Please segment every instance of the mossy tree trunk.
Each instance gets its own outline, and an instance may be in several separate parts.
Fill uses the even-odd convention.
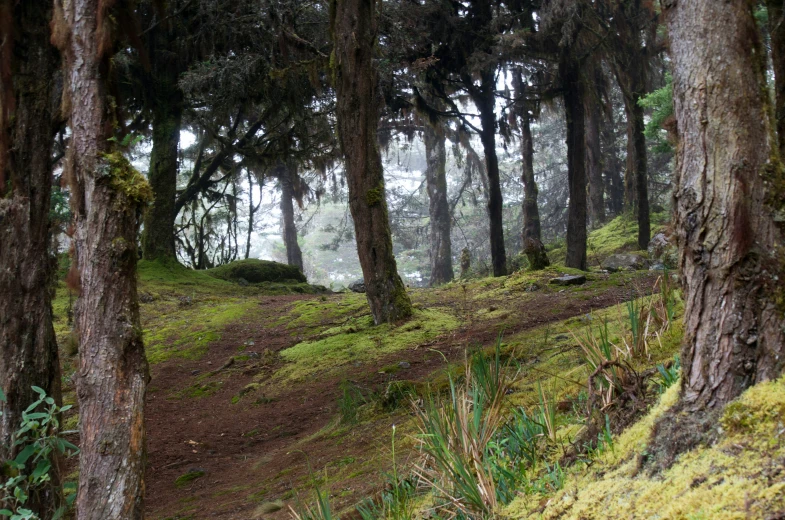
[[[587,205],[585,159],[584,88],[578,64],[568,51],[563,51],[559,65],[559,71],[563,87],[567,133],[567,158],[569,191],[566,266],[584,270],[587,268]]]
[[[642,32],[648,29],[647,24],[655,23],[656,15],[650,5],[644,5],[641,0],[633,0],[618,4],[618,10],[612,18],[613,69],[623,95],[627,120],[627,170],[625,180],[625,197],[628,211],[633,211],[638,223],[638,249],[646,249],[650,240],[650,215],[648,195],[648,164],[645,132],[644,109],[638,102],[646,95],[647,72],[646,67],[650,59],[649,50],[642,40]]]
[[[775,79],[775,115],[780,157],[785,156],[785,11],[783,0],[766,0],[768,12],[768,23],[771,41],[771,53]]]
[[[279,170],[279,180],[281,187],[281,197],[280,206],[282,217],[282,234],[287,254],[287,264],[297,267],[302,273],[303,269],[303,262],[302,253],[298,241],[298,234],[295,222],[294,213],[294,206],[293,202],[295,198],[294,183],[297,182],[297,172],[295,164],[285,164]]]
[[[541,227],[538,204],[538,188],[536,182],[533,165],[533,140],[531,130],[530,117],[527,110],[523,110],[521,116],[522,182],[524,186],[522,243],[524,252],[528,258],[530,269],[535,270],[540,270],[550,265],[545,248],[541,239]]]
[[[22,2],[0,2],[0,23],[3,43],[0,47],[0,60],[3,70],[0,80],[0,229],[0,386],[7,399],[0,402],[0,475],[7,475],[3,470],[4,462],[16,456],[18,448],[13,446],[12,435],[21,426],[22,414],[37,397],[31,386],[39,386],[60,403],[60,371],[57,346],[52,321],[51,295],[53,263],[48,246],[53,137],[56,131],[59,107],[54,105],[59,61],[56,49],[51,46],[49,25],[53,4],[45,0],[29,0]],[[28,500],[26,506],[43,518],[50,518],[61,502],[60,475],[55,463],[51,482]]]
[[[755,4],[747,0],[665,2],[673,66],[674,110],[678,125],[676,181],[674,192],[677,237],[685,294],[685,333],[682,351],[682,407],[688,411],[700,412],[721,407],[756,382],[778,377],[785,363],[785,319],[782,308],[783,236],[774,216],[782,214],[785,191],[785,175],[779,158],[773,114],[767,97],[765,56],[753,13]]]
[[[499,167],[496,149],[496,119],[495,108],[496,98],[495,93],[496,83],[495,71],[486,69],[481,74],[480,86],[472,86],[469,90],[480,114],[481,129],[480,136],[484,152],[488,185],[488,211],[490,228],[489,233],[493,276],[503,276],[507,274],[506,255],[504,241],[503,218],[503,197],[501,192]],[[470,79],[464,79],[463,84],[468,85],[475,85]]]
[[[177,213],[175,207],[178,165],[178,152],[182,114],[181,95],[175,84],[160,93],[162,97],[153,110],[152,133],[152,148],[148,176],[149,182],[154,192],[155,200],[145,213],[144,220],[144,230],[142,238],[142,254],[147,261],[162,258],[176,258],[175,247],[174,226]]]
[[[613,217],[620,215],[623,211],[624,205],[624,183],[622,175],[622,167],[617,153],[614,116],[613,107],[606,108],[606,116],[603,120],[602,126],[601,141],[603,145],[603,168],[605,177],[608,208],[608,216]]]
[[[80,296],[75,307],[75,331],[79,338],[79,358],[77,392],[80,415],[80,471],[76,507],[78,520],[142,519],[144,515],[143,505],[145,446],[143,412],[148,369],[143,347],[136,287],[138,213],[152,198],[152,191],[142,175],[135,171],[110,141],[115,123],[106,83],[115,49],[113,24],[117,13],[111,12],[111,3],[103,0],[56,0],[55,38],[65,60],[65,81],[69,102],[72,137],[67,159],[67,173],[71,179],[71,200],[75,223],[73,265],[79,275]]]
[[[600,142],[600,122],[602,115],[599,96],[600,94],[594,86],[599,83],[593,80],[585,91],[584,109],[585,113],[586,170],[588,179],[589,199],[589,222],[592,227],[600,227],[605,220],[604,184],[602,175],[603,165]],[[602,75],[598,64],[594,63],[589,65],[587,71],[592,79]]]
[[[377,72],[373,62],[377,31],[376,0],[333,0],[331,7],[331,27],[334,44],[334,78],[337,95],[338,132],[344,156],[349,196],[349,203],[354,223],[359,258],[363,273],[367,297],[375,324],[379,324],[407,318],[412,314],[411,302],[398,272],[393,250],[385,191],[383,171],[377,140],[380,97],[377,91]]]
[[[447,194],[446,167],[446,137],[442,128],[425,124],[424,137],[427,164],[425,173],[427,190],[429,201],[430,229],[430,259],[431,269],[430,286],[437,286],[452,281],[454,277],[452,261],[451,236],[451,217]]]

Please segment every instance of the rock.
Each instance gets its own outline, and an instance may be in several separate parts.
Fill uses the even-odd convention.
[[[661,264],[668,268],[675,268],[678,262],[678,250],[672,238],[663,233],[658,233],[653,237],[648,246],[649,257],[653,262]]]
[[[241,286],[242,287],[248,287],[250,284],[247,280],[241,277],[236,279],[237,284]]]
[[[659,262],[657,262],[649,267],[650,272],[651,271],[663,271],[667,268],[666,267],[663,263]]]
[[[541,288],[538,284],[534,283],[530,283],[532,284],[527,285],[525,289],[526,292],[534,292],[540,289]]]
[[[601,266],[611,272],[630,270],[637,270],[646,269],[648,266],[648,261],[643,256],[635,254],[614,254],[605,259]]]
[[[284,503],[279,500],[271,502],[264,502],[256,509],[255,513],[259,518],[259,515],[265,515],[279,511],[284,508]]]
[[[563,286],[576,285],[583,285],[586,281],[586,275],[567,275],[551,279],[549,283],[551,284]]]
[[[365,284],[363,279],[359,279],[349,284],[348,287],[352,292],[359,293],[365,293],[366,291]]]
[[[402,369],[408,369],[411,367],[410,363],[405,361],[402,361],[398,363],[398,367]]]
[[[191,371],[191,375],[194,376],[198,375],[200,372],[200,370],[196,369]]]
[[[237,261],[204,271],[208,275],[225,280],[238,282],[241,278],[251,283],[275,282],[294,283],[307,283],[306,277],[297,267],[270,261],[255,259],[246,259]]]
[[[140,292],[139,295],[139,301],[142,303],[149,303],[153,302],[155,298],[154,297],[151,293],[145,292]]]
[[[569,339],[570,339],[568,335],[564,334],[561,334],[554,337],[553,340],[557,342],[565,341]]]

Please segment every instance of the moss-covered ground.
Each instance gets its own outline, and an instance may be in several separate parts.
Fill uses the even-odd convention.
[[[496,344],[512,381],[503,406],[506,414],[522,409],[534,417],[542,407],[542,394],[554,405],[555,441],[541,442],[541,458],[529,467],[512,501],[493,512],[496,518],[766,518],[785,509],[785,379],[756,386],[724,410],[717,442],[682,455],[669,469],[654,474],[642,464],[654,422],[666,416],[677,397],[678,383],[665,390],[661,370],[667,370],[680,348],[683,305],[675,291],[667,308],[654,285],[663,281],[657,273],[588,271],[585,285],[563,287],[550,284],[551,278],[577,272],[559,265],[559,248],[550,251],[555,265],[539,273],[522,270],[505,277],[456,281],[438,288],[409,290],[416,311],[412,320],[373,327],[364,294],[328,294],[301,282],[242,284],[164,262],[139,262],[139,290],[145,341],[153,376],[147,405],[150,454],[148,518],[289,518],[288,506],[312,502],[316,488],[329,499],[337,516],[352,519],[359,501],[380,496],[394,467],[399,475],[412,476],[422,461],[415,410],[426,400],[449,392],[450,383],[463,379],[465,358],[477,350],[493,353]],[[588,453],[575,451],[597,434],[587,416],[589,366],[583,347],[602,332],[617,355],[642,379],[643,393],[638,407],[608,413],[609,443]],[[636,226],[622,216],[590,234],[590,258],[635,249]],[[74,297],[61,283],[54,302],[55,328],[63,350],[66,401],[73,402],[74,355],[68,318]],[[412,518],[430,518],[443,497],[422,485],[411,502]],[[640,317],[646,341],[636,347],[630,314]],[[75,426],[75,415],[65,419]]]

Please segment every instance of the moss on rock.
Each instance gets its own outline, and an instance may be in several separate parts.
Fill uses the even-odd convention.
[[[221,266],[207,270],[206,273],[216,278],[229,281],[236,281],[243,279],[251,283],[275,282],[286,283],[304,283],[308,281],[304,275],[297,267],[271,261],[255,259],[246,259],[237,261]]]

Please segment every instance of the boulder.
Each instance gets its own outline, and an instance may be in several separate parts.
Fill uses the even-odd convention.
[[[366,291],[365,284],[363,279],[359,279],[347,285],[350,291],[357,293],[365,293]]]
[[[676,268],[678,261],[678,250],[674,242],[673,237],[670,237],[664,233],[657,233],[651,240],[648,246],[649,258],[656,264],[661,264],[668,268]]]
[[[307,283],[306,277],[297,267],[276,262],[256,259],[245,259],[232,262],[206,271],[207,274],[220,279],[237,282],[241,279],[252,284],[267,282],[290,283]]]
[[[561,286],[578,285],[583,285],[586,281],[586,275],[567,275],[551,279],[549,283],[552,284]]]
[[[648,268],[648,261],[643,256],[635,254],[614,254],[605,259],[602,263],[602,267],[610,272],[613,272],[627,270],[639,270]]]

